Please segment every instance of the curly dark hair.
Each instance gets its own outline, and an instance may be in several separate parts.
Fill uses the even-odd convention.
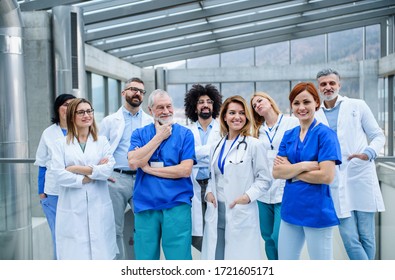
[[[186,94],[184,100],[185,113],[186,117],[195,122],[198,120],[198,115],[196,111],[198,101],[200,96],[207,95],[210,99],[214,101],[212,115],[213,118],[216,118],[219,114],[222,102],[222,95],[214,85],[208,84],[204,86],[200,84],[194,84],[190,90]]]

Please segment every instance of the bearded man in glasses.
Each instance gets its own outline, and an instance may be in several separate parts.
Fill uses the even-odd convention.
[[[116,227],[117,244],[119,249],[119,254],[117,254],[116,259],[127,259],[125,250],[124,235],[123,237],[125,212],[128,203],[133,210],[132,198],[136,175],[136,171],[129,168],[127,155],[130,144],[131,135],[134,130],[149,124],[153,122],[153,118],[142,110],[141,106],[145,92],[144,83],[140,78],[134,77],[125,82],[125,87],[121,93],[124,103],[118,111],[104,118],[101,123],[99,134],[106,136],[111,145],[111,151],[116,161],[112,175],[109,181],[109,190],[113,205]],[[134,243],[133,239],[134,225],[134,217],[132,209],[132,228],[127,230],[132,234],[129,243],[132,247],[129,258],[134,259]]]

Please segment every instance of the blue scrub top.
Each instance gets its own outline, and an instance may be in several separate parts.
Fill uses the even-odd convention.
[[[163,178],[144,173],[141,168],[138,168],[136,178],[133,197],[134,211],[136,213],[147,210],[160,210],[172,208],[183,203],[191,204],[191,200],[193,196],[193,185],[190,177],[174,179]],[[191,130],[178,124],[173,124],[172,129],[172,133],[170,137],[162,142],[158,148],[153,154],[148,162],[164,162],[164,167],[178,165],[184,160],[191,159],[196,163],[194,144],[194,138]],[[132,135],[129,151],[133,150],[137,147],[143,147],[156,135],[155,124],[150,124],[146,126],[135,130]]]
[[[284,190],[281,213],[281,218],[285,221],[292,224],[303,226],[318,228],[334,226],[339,224],[339,219],[337,218],[331,194],[329,185],[323,184],[312,184],[302,181],[297,181],[287,180]],[[336,165],[341,164],[341,152],[340,147],[336,133],[328,127],[320,123],[313,127],[302,142],[299,137],[300,131],[300,126],[287,131],[284,135],[278,153],[279,156],[287,157],[292,164],[304,161],[316,161],[320,162],[330,160],[335,161]]]

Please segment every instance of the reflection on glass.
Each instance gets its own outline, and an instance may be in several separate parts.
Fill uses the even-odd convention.
[[[328,34],[328,58],[329,62],[334,61],[349,62],[353,62],[358,61],[363,59],[363,27],[357,28]]]
[[[91,87],[92,89],[92,100],[91,100],[93,108],[95,108],[95,119],[97,124],[99,125],[105,114],[105,97],[104,84],[104,80],[103,76],[102,76],[92,73],[91,79],[92,83]]]
[[[120,105],[119,99],[120,95],[119,89],[118,86],[118,81],[114,79],[108,78],[108,110],[109,110],[108,114],[111,114],[117,111]]]
[[[187,61],[187,67],[188,69],[205,68],[215,68],[219,67],[219,55],[217,54],[213,55],[212,55],[195,58],[189,59]]]
[[[376,24],[378,25],[368,26],[366,28],[366,51],[365,58],[368,59],[379,59],[380,57],[380,25]]]
[[[290,64],[289,57],[289,42],[287,41],[288,42],[283,42],[272,44],[261,46],[255,48],[256,52],[255,57],[256,55],[256,59],[255,63],[256,66],[269,65],[286,65]]]
[[[254,48],[247,48],[249,49],[245,49],[234,51],[223,53],[221,55],[221,67],[243,67],[254,66]]]
[[[291,64],[308,64],[325,63],[325,35],[320,35],[318,36],[310,37],[294,40],[291,41]]]

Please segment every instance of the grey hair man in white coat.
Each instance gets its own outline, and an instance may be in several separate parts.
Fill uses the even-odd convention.
[[[128,163],[127,155],[130,144],[132,132],[136,129],[144,126],[153,122],[152,117],[143,111],[141,107],[145,93],[144,82],[139,78],[134,77],[126,81],[124,89],[121,93],[124,101],[123,106],[116,112],[104,118],[101,123],[99,134],[106,136],[111,145],[111,151],[116,161],[113,172],[109,181],[109,188],[114,210],[116,227],[117,243],[119,250],[119,254],[117,254],[116,259],[126,259],[125,247],[123,234],[124,228],[124,216],[127,205],[129,204],[132,210],[132,198],[136,174],[136,170],[130,170]],[[130,243],[133,247],[133,227],[132,230],[132,237]],[[132,249],[131,258],[134,259],[134,253]]]
[[[317,73],[318,86],[323,102],[320,109],[316,114],[316,118],[330,127],[336,132],[340,143],[342,156],[342,163],[339,167],[335,180],[331,187],[337,214],[340,219],[339,230],[349,258],[353,260],[362,260],[375,259],[376,248],[375,235],[375,213],[384,211],[384,204],[378,181],[374,160],[385,145],[385,137],[383,131],[379,126],[367,104],[362,100],[345,97],[339,94],[341,88],[339,72],[332,69],[325,69]]]

